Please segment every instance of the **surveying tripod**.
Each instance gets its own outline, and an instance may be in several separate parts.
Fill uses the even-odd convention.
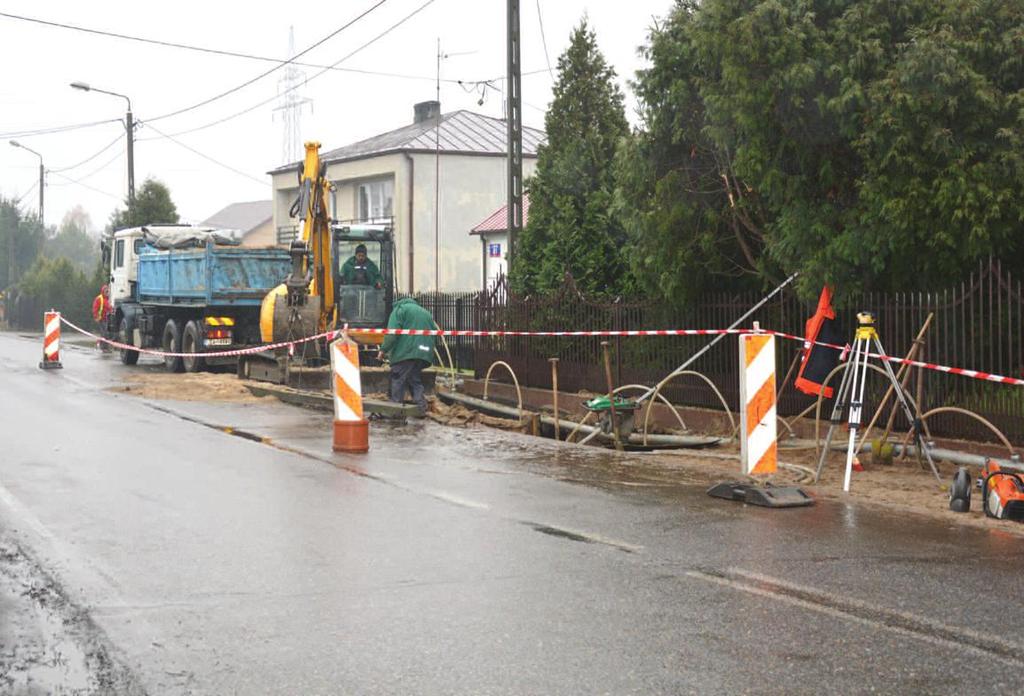
[[[837,393],[832,413],[830,425],[820,457],[815,477],[815,483],[819,480],[830,447],[834,429],[841,421],[842,409],[849,403],[848,425],[849,434],[843,490],[849,492],[852,468],[856,452],[856,437],[860,423],[867,375],[869,368],[868,359],[871,355],[870,349],[874,348],[891,383],[897,400],[911,426],[919,452],[923,452],[936,479],[941,479],[931,455],[930,447],[923,438],[921,421],[915,417],[908,400],[893,371],[875,328],[875,314],[865,311],[857,314],[858,326],[846,369]]]

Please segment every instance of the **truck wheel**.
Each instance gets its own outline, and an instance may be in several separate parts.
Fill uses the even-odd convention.
[[[185,326],[182,337],[182,352],[192,354],[196,354],[182,358],[184,371],[192,373],[202,371],[205,367],[205,360],[197,354],[201,352],[201,331],[198,325],[195,321],[189,321]]]
[[[174,353],[181,352],[181,329],[173,319],[169,319],[166,323],[163,332],[162,340],[161,344],[164,351]],[[168,372],[175,373],[179,373],[184,370],[183,359],[179,356],[165,356],[164,361],[165,367]]]
[[[128,319],[127,317],[123,317],[120,324],[119,331],[118,341],[123,344],[131,344],[131,332]],[[137,364],[139,357],[138,351],[127,349],[120,349],[120,360],[125,365],[133,365]]]

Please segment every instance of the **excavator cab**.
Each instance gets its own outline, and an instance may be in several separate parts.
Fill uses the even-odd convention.
[[[332,224],[332,240],[335,263],[337,301],[337,314],[336,327],[367,328],[381,328],[386,326],[394,300],[394,247],[393,228],[390,223],[343,223]],[[367,346],[378,346],[383,337],[374,335],[352,335],[356,341]]]

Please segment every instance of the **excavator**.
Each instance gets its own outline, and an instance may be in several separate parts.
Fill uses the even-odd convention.
[[[394,249],[392,224],[336,223],[329,216],[328,197],[331,185],[326,176],[326,165],[319,158],[320,142],[305,142],[305,157],[299,173],[299,193],[290,213],[299,220],[301,235],[290,244],[291,269],[284,281],[267,294],[261,304],[260,330],[263,343],[280,343],[300,340],[346,326],[353,328],[380,327],[385,326],[394,298]],[[308,341],[297,345],[292,352],[286,349],[249,356],[239,360],[239,376],[287,384],[289,367],[293,363],[312,365],[325,364],[326,341]],[[357,245],[369,248],[380,270],[380,281],[373,285],[346,285],[340,274],[341,262]],[[383,336],[353,334],[353,338],[363,348],[365,361],[370,363]]]

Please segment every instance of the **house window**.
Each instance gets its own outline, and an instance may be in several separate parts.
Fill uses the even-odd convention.
[[[115,242],[115,257],[114,268],[120,268],[124,266],[125,241],[122,239]]]
[[[388,219],[393,216],[393,200],[394,188],[392,179],[385,179],[358,184],[357,190],[357,209],[359,221],[374,221]]]

